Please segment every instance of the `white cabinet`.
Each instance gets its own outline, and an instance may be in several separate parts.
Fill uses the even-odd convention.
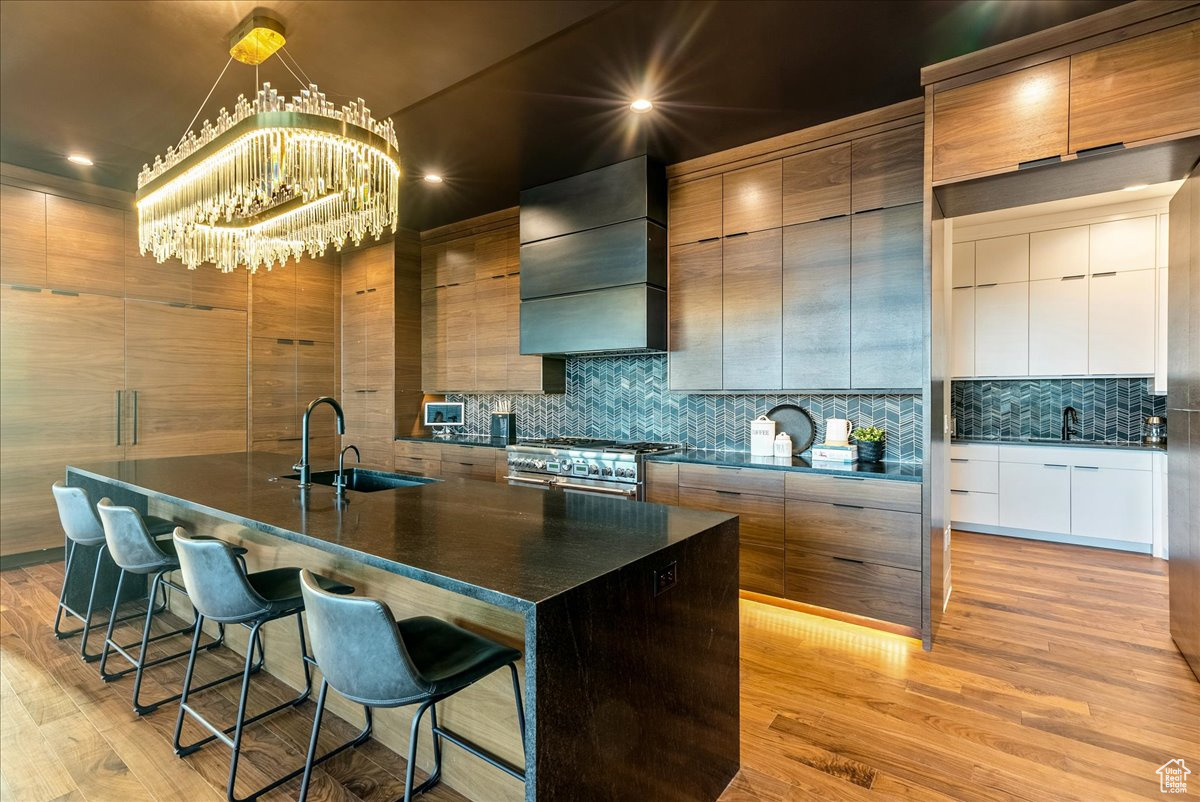
[[[975,376],[975,290],[972,286],[952,289],[951,336],[950,342],[951,358],[951,376],[957,378]]]
[[[998,493],[998,463],[994,460],[984,460],[952,457],[950,467],[950,486],[952,490],[971,491],[985,493]]]
[[[1153,375],[1155,368],[1155,343],[1156,269],[1093,275],[1089,283],[1089,373],[1093,375]]]
[[[970,287],[974,286],[976,270],[975,265],[975,242],[970,242],[954,243],[952,250],[952,286],[955,288]]]
[[[1028,281],[976,287],[975,295],[975,376],[1025,376],[1029,373],[1028,350],[1028,320],[1029,306]]]
[[[1018,463],[1000,462],[999,469],[998,522],[1003,527],[1069,535],[1071,531],[1071,467],[1067,464],[1053,462],[1054,454],[1048,448],[1044,463]]]
[[[1160,267],[1157,271],[1157,294],[1156,333],[1153,393],[1159,395],[1167,394],[1168,323],[1168,268]]]
[[[1147,270],[1156,266],[1156,255],[1158,236],[1156,215],[1145,216],[1090,225],[1090,271],[1093,275],[1106,272]]]
[[[1158,216],[1158,232],[1157,255],[1156,265],[1161,268],[1168,266],[1168,233],[1169,215],[1164,213]]]
[[[1089,226],[1077,226],[1066,228],[1030,233],[1029,252],[1029,277],[1031,281],[1072,276],[1086,276],[1089,271]]]
[[[1060,376],[1085,375],[1088,371],[1089,304],[1088,281],[1086,275],[1033,281],[1029,282],[1029,376]]]
[[[959,490],[951,490],[950,502],[951,508],[951,521],[955,523],[995,526],[998,524],[998,494]]]
[[[975,242],[975,269],[976,285],[999,283],[1023,282],[1029,280],[1029,234],[1009,236],[979,240]]]
[[[1151,543],[1153,530],[1152,471],[1080,465],[1075,465],[1071,472],[1071,534],[1083,537],[1108,539],[1147,544]]]

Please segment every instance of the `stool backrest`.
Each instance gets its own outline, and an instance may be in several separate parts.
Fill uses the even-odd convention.
[[[58,510],[61,525],[68,538],[77,543],[84,545],[98,545],[104,542],[104,531],[86,491],[78,487],[69,487],[60,481],[53,484],[52,489]]]
[[[394,617],[386,604],[375,599],[329,593],[320,588],[314,576],[308,570],[301,570],[301,585],[313,655],[326,681],[342,695],[362,704],[377,706],[396,706],[426,696],[427,684],[415,669],[398,631]]]
[[[131,507],[114,505],[106,498],[97,503],[97,509],[110,554],[115,563],[124,570],[137,573],[153,571],[171,562],[171,558],[161,550],[149,533],[139,512]]]
[[[251,620],[268,612],[271,606],[250,584],[231,547],[217,539],[194,539],[181,527],[177,527],[172,535],[190,601],[201,615],[216,622],[233,623]]]

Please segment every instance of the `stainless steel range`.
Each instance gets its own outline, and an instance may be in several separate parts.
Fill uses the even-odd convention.
[[[646,455],[671,453],[682,448],[677,444],[641,442],[628,443],[579,437],[562,437],[526,442],[507,446],[508,478],[510,485],[520,485],[569,492],[605,494],[633,500],[643,500],[645,479],[644,459]]]

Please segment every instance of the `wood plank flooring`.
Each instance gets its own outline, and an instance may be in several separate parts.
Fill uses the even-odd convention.
[[[795,802],[801,800],[1027,801],[1161,799],[1156,769],[1169,759],[1182,758],[1200,774],[1200,687],[1167,634],[1166,563],[1143,556],[956,532],[953,542],[953,594],[935,649],[926,654],[915,641],[744,600],[742,604],[742,769],[721,802]],[[228,751],[216,743],[181,761],[169,749],[175,711],[169,707],[139,720],[129,708],[130,679],[108,684],[77,657],[78,640],[55,641],[49,629],[62,572],[60,563],[0,573],[0,799],[28,802],[59,800],[220,800],[228,767]],[[311,799],[376,801],[400,796],[405,761],[385,748],[371,743],[320,768]],[[287,766],[300,765],[311,722],[311,702],[249,729],[242,793]],[[233,713],[235,687],[198,697],[207,713],[227,718]],[[254,682],[251,699],[266,707],[290,692],[283,684],[264,676]],[[145,692],[169,694],[183,667],[170,665],[151,670]],[[238,668],[234,654],[208,653],[202,679]],[[322,745],[348,737],[354,725],[329,716]],[[434,801],[463,799],[443,786],[426,798]],[[295,799],[295,781],[264,799]],[[1200,775],[1192,775],[1191,795],[1200,795]]]

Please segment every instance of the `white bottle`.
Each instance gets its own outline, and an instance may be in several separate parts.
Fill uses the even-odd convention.
[[[773,447],[773,453],[776,458],[783,457],[790,458],[792,455],[792,442],[790,436],[785,433],[780,433],[775,437]]]

